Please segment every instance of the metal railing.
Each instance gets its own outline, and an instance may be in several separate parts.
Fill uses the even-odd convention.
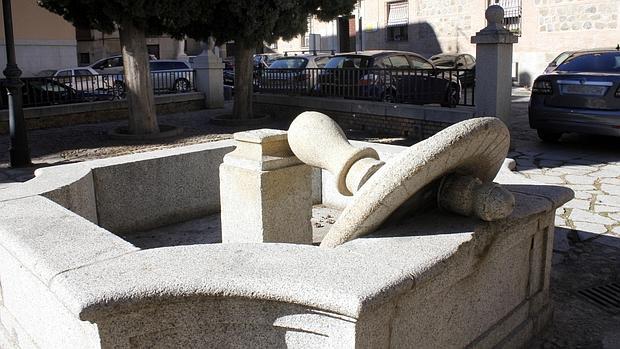
[[[24,107],[32,107],[65,104],[124,99],[126,95],[124,74],[100,74],[102,75],[79,76],[26,77],[21,79],[24,84],[22,88]],[[195,90],[195,75],[193,70],[179,71],[151,72],[151,76],[155,95],[190,92]],[[4,86],[7,80],[1,79],[0,84],[0,109],[8,109],[7,98]]]
[[[371,100],[398,103],[421,104],[439,104],[443,106],[452,107],[457,105],[466,106],[473,106],[475,102],[474,90],[475,78],[475,71],[467,69],[392,69],[370,68],[344,68],[338,69],[316,68],[294,69],[274,69],[266,68],[254,73],[254,90],[259,93],[327,97],[341,97],[350,99]]]

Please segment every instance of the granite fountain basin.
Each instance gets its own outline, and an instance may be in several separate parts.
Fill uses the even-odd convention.
[[[572,198],[571,190],[535,183],[511,173],[509,160],[495,179],[515,196],[515,208],[509,217],[492,223],[435,209],[394,225],[383,225],[378,231],[329,249],[310,244],[270,243],[211,243],[141,248],[129,242],[134,233],[217,214],[220,209],[219,166],[236,145],[230,140],[39,169],[34,179],[0,192],[0,348],[119,348],[174,347],[409,348],[522,346],[547,323],[552,314],[549,287],[555,209]],[[340,194],[329,173],[317,170],[312,171],[312,203],[341,210],[352,200]],[[353,144],[375,148],[383,161],[403,151],[402,147],[364,143]]]

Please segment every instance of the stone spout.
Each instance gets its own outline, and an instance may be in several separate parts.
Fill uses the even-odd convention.
[[[366,181],[384,164],[379,158],[378,153],[373,149],[368,147],[362,148],[353,147],[348,141],[342,129],[330,118],[322,113],[314,112],[304,112],[295,119],[288,130],[290,148],[301,161],[309,165],[327,170],[335,177],[338,190],[343,195],[350,196],[357,192]]]

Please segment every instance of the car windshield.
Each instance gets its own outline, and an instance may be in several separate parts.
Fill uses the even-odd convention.
[[[601,52],[599,53],[575,54],[564,61],[555,71],[578,72],[612,73],[620,73],[620,52]]]
[[[309,61],[305,58],[288,58],[284,59],[280,59],[273,62],[269,67],[269,69],[301,69],[305,68],[308,62]]]
[[[360,56],[339,56],[331,58],[329,62],[325,66],[325,68],[367,68],[369,58]]]

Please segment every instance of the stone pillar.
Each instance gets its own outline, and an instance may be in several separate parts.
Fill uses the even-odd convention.
[[[209,46],[205,45],[203,52],[194,58],[193,63],[193,67],[195,70],[195,85],[198,91],[203,92],[205,95],[207,108],[222,108],[224,104],[223,70],[224,66],[221,59],[213,53],[213,48],[211,44]]]
[[[175,59],[180,60],[186,60],[189,58],[188,57],[185,51],[186,42],[185,38],[181,40],[175,40]]]
[[[512,77],[512,60],[513,44],[518,42],[518,38],[502,26],[504,11],[500,5],[492,5],[486,11],[485,16],[489,25],[471,38],[471,42],[476,44],[476,74],[475,97],[475,113],[477,117],[489,116],[498,117],[510,128]]]
[[[237,146],[235,150],[224,157],[224,161],[220,168],[220,184],[222,239],[223,243],[240,242],[271,242],[312,244],[312,227],[310,222],[312,211],[312,190],[311,167],[302,163],[293,154],[288,144],[286,131],[262,129],[234,134]]]

